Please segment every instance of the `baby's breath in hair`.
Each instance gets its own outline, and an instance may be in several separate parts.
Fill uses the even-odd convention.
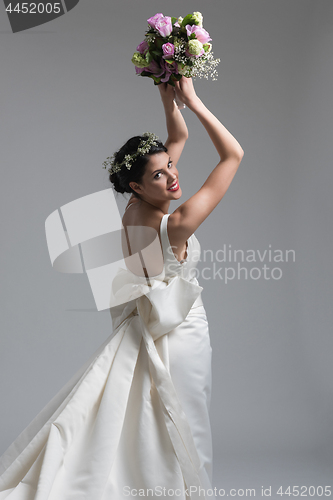
[[[159,139],[157,135],[149,132],[145,132],[142,136],[146,139],[141,139],[138,147],[136,152],[130,155],[130,154],[125,155],[124,159],[121,163],[116,163],[115,159],[118,153],[118,152],[114,153],[112,156],[107,158],[103,163],[103,168],[111,167],[108,170],[110,174],[112,174],[120,171],[124,165],[127,169],[131,169],[132,166],[137,157],[142,156],[149,153],[152,146],[158,146]]]

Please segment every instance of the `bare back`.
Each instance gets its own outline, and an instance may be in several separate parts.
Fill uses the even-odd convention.
[[[132,264],[129,257],[136,254],[140,255],[143,250],[150,247],[158,234],[160,246],[160,251],[156,251],[157,247],[152,248],[153,258],[145,259],[144,266],[146,276],[154,276],[160,273],[163,267],[163,261],[162,246],[160,232],[160,226],[162,218],[164,214],[161,210],[152,208],[140,203],[140,200],[131,200],[131,202],[126,208],[122,220],[124,231],[122,234],[122,249],[126,263],[130,270],[136,274],[142,274],[137,272],[137,264]],[[171,246],[177,260],[180,261],[187,257],[187,237],[185,241],[176,241],[174,234],[168,227],[168,235]],[[136,226],[141,229],[135,230]]]

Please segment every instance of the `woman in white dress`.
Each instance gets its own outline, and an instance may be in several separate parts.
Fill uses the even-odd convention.
[[[124,234],[123,251],[127,269],[120,269],[111,287],[118,301],[110,309],[114,331],[100,348],[35,418],[6,451],[0,461],[0,500],[118,500],[137,497],[195,499],[212,498],[212,444],[209,417],[211,390],[211,350],[207,319],[196,274],[196,264],[200,257],[200,245],[194,232],[219,203],[230,185],[244,154],[238,142],[205,106],[195,93],[192,80],[183,77],[174,88],[166,84],[159,85],[167,122],[168,138],[164,146],[152,133],[132,138],[116,153],[111,163],[110,178],[116,191],[133,193],[123,217]],[[201,121],[221,158],[200,189],[172,213],[168,213],[170,201],[179,199],[182,193],[176,166],[188,136],[186,124],[174,100],[175,94]]]

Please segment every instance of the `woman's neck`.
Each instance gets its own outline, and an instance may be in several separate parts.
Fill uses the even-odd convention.
[[[162,202],[152,200],[151,202],[143,199],[139,199],[142,204],[142,206],[146,206],[149,207],[149,206],[153,209],[158,209],[162,211],[164,215],[165,214],[168,213],[169,208],[170,204],[170,200],[166,200]]]

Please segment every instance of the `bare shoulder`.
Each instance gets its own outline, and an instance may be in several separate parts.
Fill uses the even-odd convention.
[[[163,257],[161,239],[159,232],[160,223],[163,215],[160,211],[150,210],[143,207],[138,203],[135,203],[126,210],[122,220],[124,231],[122,231],[122,247],[123,253],[127,267],[136,275],[155,276],[161,273],[163,266]],[[141,255],[140,259],[130,259],[134,254]],[[142,262],[142,257],[146,266],[141,270]]]
[[[145,226],[155,228],[158,232],[161,219],[163,215],[159,210],[154,210],[148,209],[144,206],[141,205],[140,200],[130,203],[123,216],[122,221],[124,226],[131,226],[129,225],[138,226]]]

